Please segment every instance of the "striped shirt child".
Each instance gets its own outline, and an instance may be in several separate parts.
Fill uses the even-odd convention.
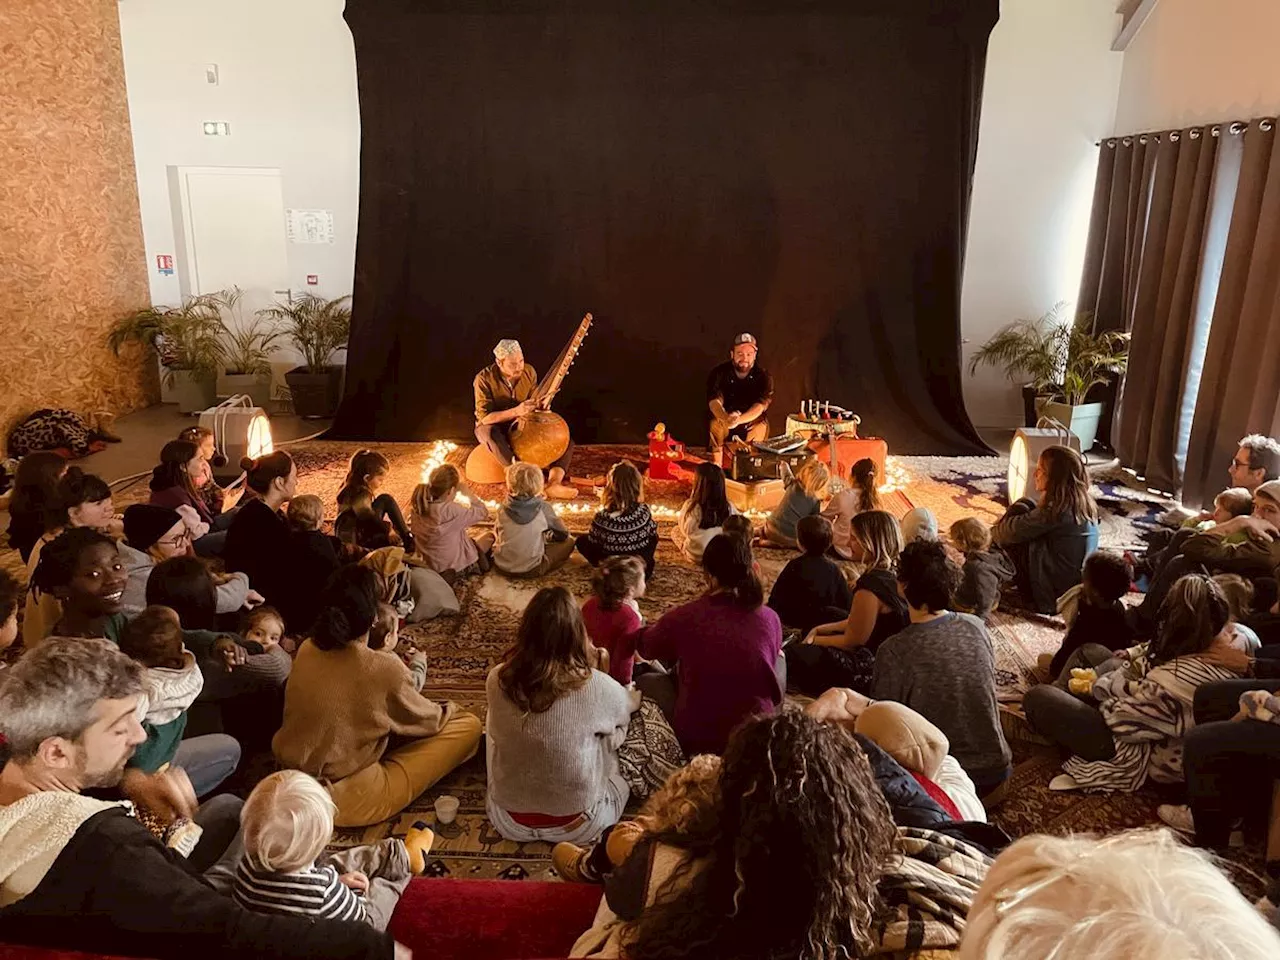
[[[241,860],[236,871],[233,898],[242,906],[255,912],[306,916],[328,919],[368,922],[369,918],[364,902],[356,893],[341,882],[337,870],[331,865],[321,867],[314,865],[300,871],[289,873],[277,873],[259,870],[246,855]]]

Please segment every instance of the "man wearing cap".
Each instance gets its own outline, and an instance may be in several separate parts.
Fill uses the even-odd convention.
[[[533,398],[538,382],[535,369],[524,361],[521,345],[515,339],[503,339],[494,347],[495,362],[479,372],[473,382],[477,441],[488,449],[502,466],[507,467],[515,458],[510,439],[510,431],[516,421],[538,408],[538,401]],[[546,494],[552,498],[573,499],[576,495],[576,489],[564,483],[574,447],[571,439],[565,451],[548,469]]]
[[[708,405],[711,414],[709,451],[708,458],[719,465],[722,461],[722,449],[726,439],[741,439],[749,442],[763,440],[768,436],[767,410],[773,398],[773,382],[768,372],[756,364],[758,348],[756,339],[751,333],[740,333],[734,340],[729,360],[716,366],[709,376],[707,389]]]

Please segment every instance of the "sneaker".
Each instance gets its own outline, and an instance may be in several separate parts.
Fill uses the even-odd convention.
[[[552,866],[559,877],[566,882],[575,883],[599,883],[600,879],[590,868],[588,863],[590,848],[584,848],[568,842],[556,843],[552,851]]]
[[[1188,805],[1163,804],[1158,807],[1157,814],[1159,818],[1164,824],[1177,831],[1189,835],[1194,834],[1195,830],[1193,815]]]
[[[1071,774],[1063,773],[1054,777],[1049,784],[1049,790],[1056,792],[1064,792],[1080,790],[1081,788],[1079,784]]]

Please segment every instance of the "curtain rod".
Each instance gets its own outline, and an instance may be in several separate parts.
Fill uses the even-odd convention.
[[[1169,136],[1171,142],[1177,142],[1183,134],[1184,130],[1171,130],[1157,133],[1148,133],[1111,137],[1101,141],[1095,141],[1095,146],[1113,148],[1119,143],[1129,147],[1136,139],[1139,144],[1145,144],[1150,140],[1156,143],[1162,142],[1162,137]],[[1269,132],[1275,127],[1276,118],[1262,118],[1254,121],[1237,121],[1215,124],[1207,128],[1212,137],[1220,137],[1223,127],[1232,135],[1242,135],[1255,121],[1263,132]],[[1191,127],[1185,131],[1190,139],[1195,140],[1203,136],[1204,127]]]

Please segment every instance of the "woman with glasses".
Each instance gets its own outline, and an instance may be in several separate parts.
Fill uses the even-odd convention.
[[[123,610],[129,616],[134,616],[146,606],[147,583],[155,566],[168,559],[190,555],[192,551],[191,535],[186,523],[176,509],[150,504],[139,504],[128,507],[124,514],[124,541],[120,545],[120,554],[128,572],[128,581],[123,600]],[[250,589],[248,575],[234,572],[216,587],[217,613],[231,613],[262,603],[262,596]]]

